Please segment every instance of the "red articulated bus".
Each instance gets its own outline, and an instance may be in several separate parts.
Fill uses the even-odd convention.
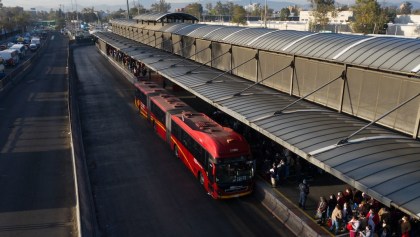
[[[179,113],[185,110],[191,110],[191,108],[175,96],[168,94],[158,94],[160,95],[149,96],[150,105],[149,107],[150,115],[150,119],[153,125],[153,127],[157,134],[165,141],[169,141],[170,133],[166,131],[170,124],[170,118],[171,114]]]
[[[143,116],[149,117],[157,134],[170,145],[176,157],[180,158],[198,179],[205,189],[213,198],[218,199],[231,198],[243,196],[249,194],[253,191],[254,181],[255,162],[252,157],[249,145],[242,136],[231,129],[220,125],[204,114],[196,112],[190,107],[175,96],[166,93],[163,89],[159,90],[157,84],[143,83],[136,83],[136,105],[140,110]]]
[[[179,157],[199,180],[206,190],[213,198],[218,199],[230,198],[243,196],[249,194],[253,191],[255,163],[252,158],[249,145],[242,136],[231,129],[220,125],[204,114],[202,113],[184,111],[180,113],[171,115],[171,136],[170,145],[176,157]]]
[[[149,120],[150,120],[150,116],[148,108],[150,108],[150,96],[157,95],[161,93],[166,93],[166,90],[162,88],[157,84],[153,82],[143,81],[145,82],[138,82],[134,83],[135,88],[136,86],[135,93],[135,97],[134,101],[135,105],[138,109],[140,114],[145,118]]]

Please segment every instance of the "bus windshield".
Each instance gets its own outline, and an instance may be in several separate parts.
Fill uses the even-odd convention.
[[[254,163],[253,161],[249,161],[241,160],[243,161],[226,162],[219,164],[216,165],[216,183],[221,184],[225,184],[241,182],[250,180],[253,178],[254,174],[254,169],[253,165]]]

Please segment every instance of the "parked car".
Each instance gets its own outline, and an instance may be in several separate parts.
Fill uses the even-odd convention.
[[[18,64],[19,62],[19,55],[17,50],[13,49],[5,49],[7,50],[0,51],[0,57],[4,59],[5,65],[11,67],[9,66],[14,66]]]
[[[29,49],[33,52],[37,50],[38,48],[36,44],[30,44],[29,47]]]
[[[21,59],[25,57],[26,55],[26,48],[24,44],[16,44],[11,47],[9,48],[12,49],[16,49],[18,52],[19,56]]]
[[[7,43],[7,48],[9,48],[15,44],[16,43],[10,42]]]

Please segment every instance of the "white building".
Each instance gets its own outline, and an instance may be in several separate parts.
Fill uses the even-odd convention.
[[[337,16],[332,18],[331,13],[328,13],[329,23],[332,24],[337,24],[344,23],[348,22],[351,17],[353,17],[353,11],[339,11],[341,12],[337,12]],[[314,22],[313,11],[300,11],[300,17],[299,21],[304,22]]]
[[[395,19],[395,23],[388,23],[388,27],[386,31],[387,35],[391,35],[409,37],[415,38],[420,37],[420,15],[397,15]]]
[[[258,3],[251,3],[248,5],[244,6],[244,9],[248,12],[252,12],[261,7],[262,6]]]

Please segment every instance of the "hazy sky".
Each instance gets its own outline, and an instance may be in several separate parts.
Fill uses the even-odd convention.
[[[83,6],[93,6],[102,4],[106,4],[111,6],[116,5],[122,5],[126,4],[126,0],[64,0],[12,0],[2,0],[3,5],[7,7],[11,7],[18,6],[22,7],[26,10],[33,7],[38,7],[51,8],[56,9],[60,7],[60,3],[64,5],[64,10],[67,11],[72,9],[72,5],[75,9],[75,4]],[[306,4],[309,2],[306,0],[268,0],[273,1],[293,2],[297,4]],[[190,2],[194,2],[197,0],[166,0],[166,2],[173,3]],[[336,0],[336,2],[347,4],[353,4],[355,0]],[[219,0],[200,0],[203,2],[207,2],[211,1],[215,3]],[[398,1],[400,0],[384,0],[389,3]],[[263,0],[250,0],[253,2],[263,2]],[[136,3],[139,2],[146,1],[144,0],[134,0]],[[129,0],[130,5],[133,1],[133,0]],[[228,0],[221,0],[221,2],[225,2]],[[236,0],[232,0],[233,2]]]

